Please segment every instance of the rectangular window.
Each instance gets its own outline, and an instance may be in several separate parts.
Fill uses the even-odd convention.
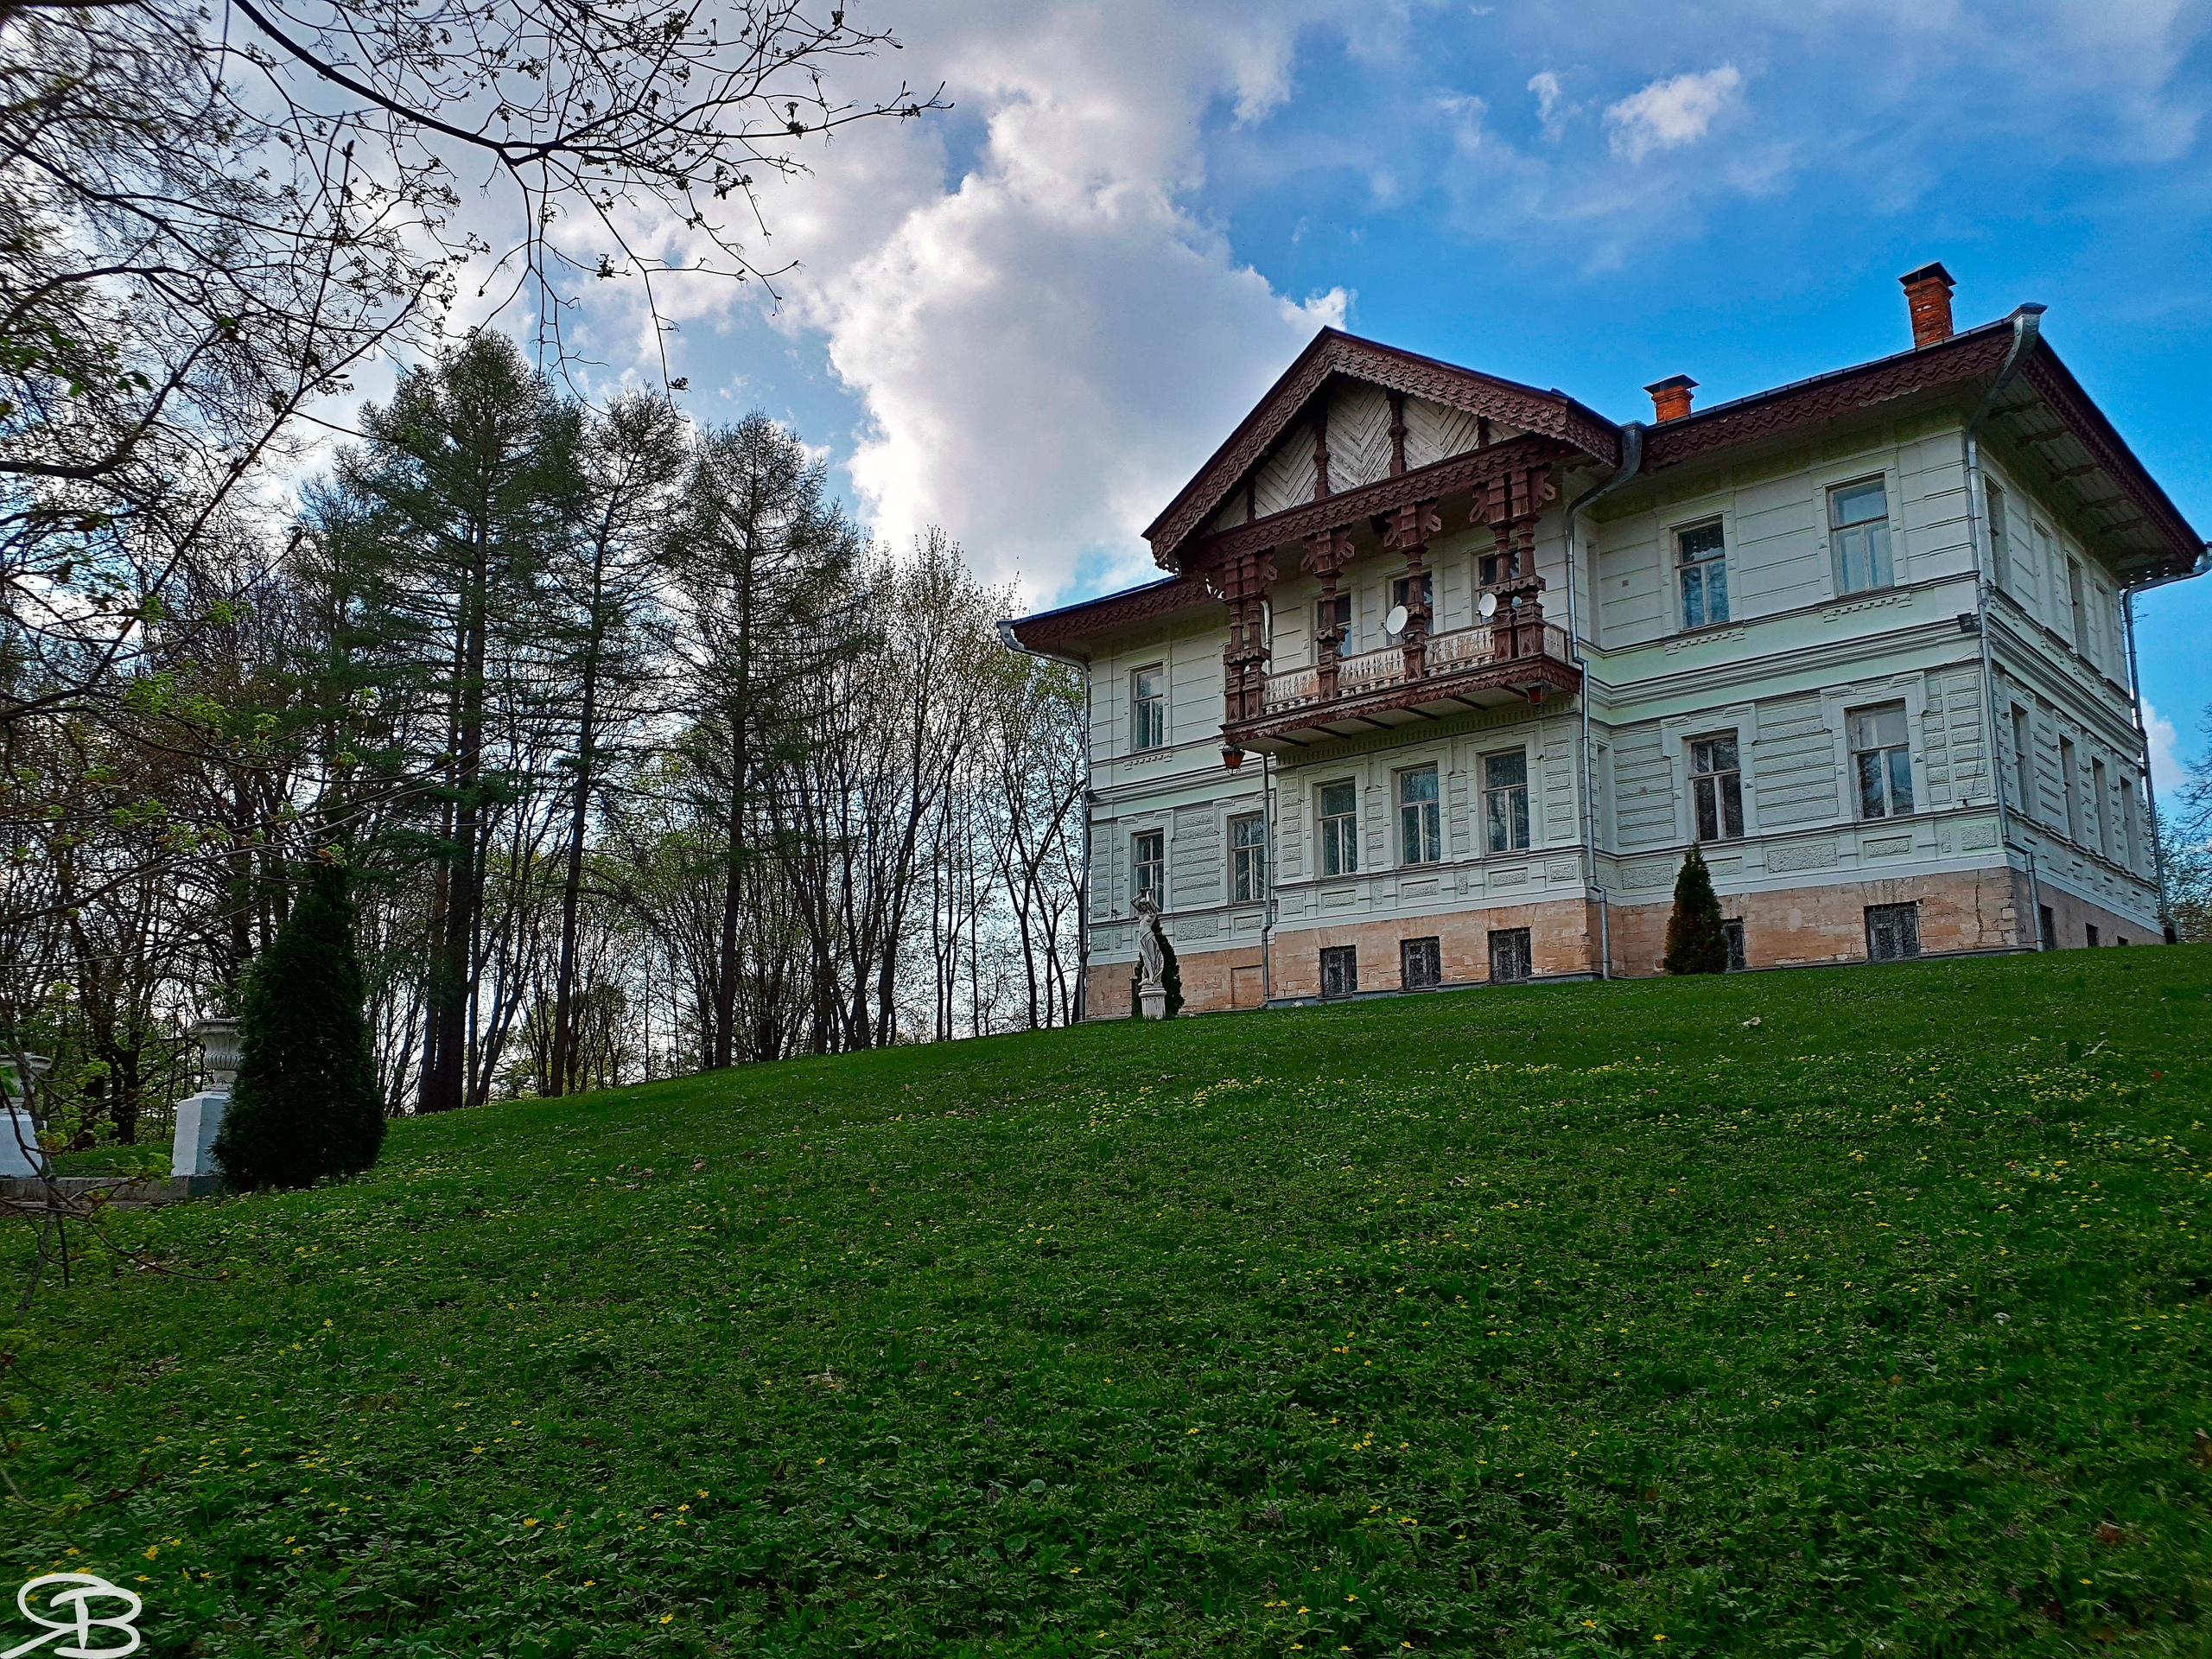
[[[1828,493],[1832,555],[1837,593],[1847,594],[1889,587],[1893,581],[1885,484],[1878,478],[1834,487]]]
[[[1165,671],[1158,664],[1134,671],[1131,677],[1132,748],[1137,750],[1155,749],[1165,746]]]
[[[1233,817],[1229,823],[1232,867],[1232,889],[1236,902],[1255,902],[1265,899],[1268,883],[1266,820],[1263,815],[1257,813]]]
[[[2009,528],[2006,518],[2005,492],[1993,479],[1985,479],[1985,495],[1991,559],[1991,580],[1995,586],[2010,590],[2012,583],[2010,554]]]
[[[1401,940],[1402,982],[1404,988],[1409,990],[1435,988],[1441,983],[1440,941],[1437,936]]]
[[[1438,771],[1434,765],[1405,771],[1397,774],[1402,862],[1411,865],[1440,861],[1442,858]]]
[[[1519,750],[1484,757],[1483,764],[1487,850],[1494,852],[1523,849],[1530,846],[1530,835],[1526,753]]]
[[[1321,994],[1324,997],[1340,997],[1352,995],[1357,991],[1357,977],[1356,946],[1324,947],[1319,952]]]
[[[1723,524],[1715,522],[1675,531],[1681,626],[1688,630],[1729,621],[1730,609]]]
[[[2080,560],[2068,558],[2067,563],[2067,579],[2073,645],[2077,652],[2087,656],[2090,648],[2090,626],[2083,569]]]
[[[1494,552],[1480,556],[1478,562],[1480,585],[1487,587],[1517,579],[1523,575],[1519,549],[1507,552]]]
[[[2101,944],[2100,930],[2096,925],[2085,925],[2085,941],[2088,948],[2098,948]]]
[[[1150,893],[1156,902],[1165,908],[1164,876],[1164,831],[1155,830],[1135,833],[1132,837],[1132,901],[1138,893]]]
[[[1872,961],[1889,961],[1916,957],[1921,953],[1917,922],[1917,902],[1866,906],[1865,912],[1868,954]]]
[[[2141,865],[2139,802],[2136,780],[2123,773],[2120,779],[2120,788],[2125,859],[2130,868],[2140,869]]]
[[[1358,868],[1357,798],[1357,784],[1347,781],[1324,785],[1319,791],[1319,820],[1323,875],[1333,876],[1356,874]]]
[[[2056,625],[2056,609],[2059,579],[2058,557],[2051,531],[2042,524],[2035,524],[2032,531],[2037,556],[2036,579],[2046,598],[2042,620],[2055,628]]]
[[[1690,746],[1694,810],[1697,840],[1710,841],[1741,838],[1744,833],[1740,774],[1737,736],[1730,734],[1692,741]]]
[[[1875,819],[1911,813],[1914,803],[1905,707],[1900,702],[1851,712],[1847,716],[1849,744],[1859,817]]]
[[[1528,928],[1490,931],[1488,937],[1491,980],[1494,982],[1522,982],[1529,980],[1533,972],[1531,935]]]
[[[1392,607],[1404,606],[1410,611],[1414,606],[1413,582],[1411,577],[1401,577],[1393,581],[1391,587]],[[1428,616],[1433,619],[1433,572],[1424,572],[1421,578],[1420,603]],[[1394,642],[1400,636],[1391,636]]]
[[[1744,921],[1740,918],[1728,918],[1722,921],[1722,931],[1727,947],[1727,971],[1744,971],[1747,966],[1745,942]]]
[[[2036,784],[2030,713],[2023,705],[2013,704],[2011,712],[2015,779],[2018,801],[2022,810],[2032,813],[2039,809]]]
[[[1351,627],[1352,602],[1351,595],[1339,594],[1332,598],[1324,598],[1315,602],[1315,629],[1317,639],[1334,632],[1340,647],[1347,641]]]
[[[2055,915],[2051,906],[2038,906],[2038,938],[2040,948],[2046,951],[2056,950]]]
[[[2108,772],[2105,763],[2101,759],[2093,759],[2091,764],[2091,825],[2094,830],[2095,849],[2107,857],[2112,856],[2113,847],[2109,824],[2107,787]]]
[[[2069,837],[2078,843],[2082,841],[2082,829],[2076,775],[2078,769],[2075,748],[2072,740],[2062,737],[2058,744],[2065,830]]]

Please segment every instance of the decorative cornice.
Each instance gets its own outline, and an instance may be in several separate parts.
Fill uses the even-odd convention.
[[[2156,574],[2177,574],[2192,567],[2202,541],[2048,345],[2040,340],[2023,367],[2024,380],[2065,424],[2069,435],[2080,444],[2138,515],[2136,523],[2151,528],[2164,544],[2168,556]],[[2107,526],[2105,533],[2117,536],[2135,524]],[[2103,504],[2088,502],[2084,510],[2096,512]]]
[[[1215,533],[1191,550],[1185,562],[1191,570],[1203,569],[1241,555],[1297,542],[1424,500],[1434,500],[1517,470],[1554,463],[1577,454],[1575,447],[1559,439],[1532,434],[1470,452],[1314,502],[1301,505],[1255,521]]]
[[[1015,620],[1009,625],[1015,637],[1027,647],[1036,651],[1084,639],[1108,630],[1216,604],[1204,583],[1198,579],[1176,578]]]
[[[1555,440],[1609,465],[1618,461],[1618,431],[1605,418],[1565,395],[1503,380],[1331,329],[1324,329],[1144,534],[1162,569],[1178,569],[1185,543],[1332,378],[1339,375],[1495,419]]]

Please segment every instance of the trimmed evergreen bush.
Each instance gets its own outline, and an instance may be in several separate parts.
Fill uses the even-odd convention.
[[[319,865],[279,933],[250,969],[239,1009],[241,1052],[232,1100],[213,1152],[229,1184],[240,1189],[308,1185],[324,1176],[357,1173],[374,1163],[386,1127],[365,1012],[363,981],[355,947],[355,918],[342,868]]]
[[[1666,934],[1665,970],[1671,975],[1726,973],[1730,955],[1719,905],[1700,850],[1693,846],[1687,856],[1674,890],[1674,904]]]

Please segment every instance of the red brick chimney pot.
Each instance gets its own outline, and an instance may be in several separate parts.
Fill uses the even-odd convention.
[[[1904,275],[1899,280],[1906,296],[1915,348],[1937,344],[1952,337],[1954,332],[1951,301],[1955,281],[1940,263],[1931,263]]]
[[[1656,422],[1665,423],[1683,418],[1692,412],[1692,391],[1699,384],[1688,376],[1677,374],[1649,385],[1644,389],[1652,397]]]

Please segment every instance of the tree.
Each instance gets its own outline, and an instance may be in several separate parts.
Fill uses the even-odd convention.
[[[2207,707],[2202,728],[2207,751],[2190,766],[2190,778],[2152,818],[2152,831],[2158,850],[2169,919],[2181,943],[2212,942],[2212,707]]]
[[[1693,846],[1687,856],[1675,887],[1673,911],[1668,925],[1663,967],[1671,975],[1725,973],[1730,958],[1719,902],[1700,849]]]
[[[385,1122],[364,1008],[364,992],[346,872],[334,864],[318,865],[283,928],[251,968],[240,1007],[241,1054],[232,1102],[214,1147],[214,1157],[232,1185],[242,1188],[308,1185],[327,1176],[358,1173],[375,1162]]]

